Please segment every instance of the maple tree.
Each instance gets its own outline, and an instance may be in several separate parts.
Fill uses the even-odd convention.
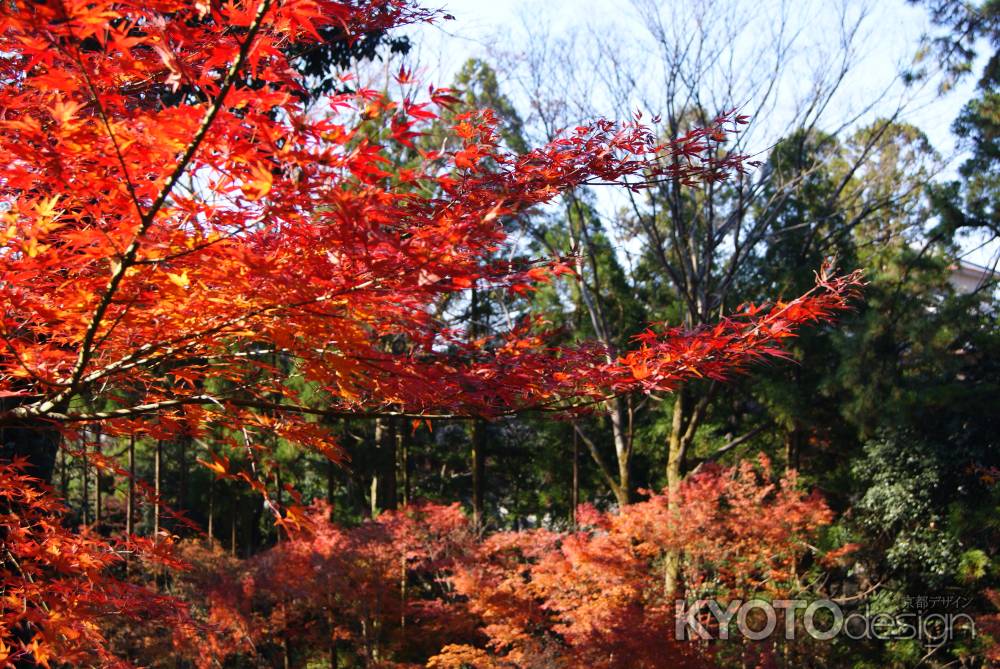
[[[477,547],[474,558],[460,565],[453,578],[457,592],[469,599],[468,608],[482,617],[489,642],[477,650],[453,644],[428,664],[435,667],[571,666],[616,667],[712,666],[716,646],[675,640],[675,592],[668,589],[663,576],[667,558],[673,552],[684,550],[682,583],[691,599],[711,597],[727,600],[757,597],[782,598],[801,591],[797,579],[797,563],[808,551],[805,539],[833,518],[821,497],[798,491],[793,477],[774,481],[769,461],[762,456],[757,464],[747,462],[730,469],[711,464],[684,481],[672,502],[669,490],[612,514],[591,508],[579,511],[582,529],[571,534],[540,530],[494,534]]]
[[[563,262],[499,262],[493,253],[505,240],[501,219],[549,201],[570,186],[622,183],[626,176],[716,181],[743,167],[742,155],[713,156],[706,139],[720,140],[742,119],[731,116],[663,145],[639,122],[600,121],[572,129],[548,145],[517,156],[501,148],[493,115],[487,111],[459,114],[453,130],[461,145],[456,151],[420,151],[417,165],[392,170],[390,155],[412,142],[453,98],[445,88],[395,101],[372,89],[329,95],[322,113],[310,112],[303,101],[304,77],[289,61],[293,46],[321,40],[320,30],[335,27],[348,36],[436,18],[436,14],[401,1],[266,0],[226,3],[63,1],[5,4],[0,12],[0,145],[8,157],[0,173],[4,211],[0,228],[0,339],[0,426],[14,433],[36,476],[49,477],[55,434],[97,425],[108,436],[214,435],[218,449],[200,459],[221,477],[242,480],[264,496],[278,523],[291,532],[307,518],[301,506],[275,502],[252,464],[269,434],[337,458],[339,453],[318,417],[389,415],[494,417],[528,409],[566,411],[627,391],[669,390],[689,376],[724,378],[759,358],[782,355],[780,345],[799,327],[844,309],[860,278],[819,273],[815,290],[791,301],[743,309],[711,326],[688,332],[655,323],[624,354],[612,356],[599,345],[551,348],[542,329],[527,321],[499,334],[489,350],[437,322],[429,308],[436,300],[483,284],[522,292],[569,269]],[[44,664],[55,651],[72,657],[74,643],[100,649],[100,639],[12,612],[0,640]],[[13,502],[11,528],[37,498],[26,499],[24,478],[7,472],[0,492]],[[106,563],[106,545],[83,536],[78,561],[86,579]],[[248,452],[250,467],[235,469],[222,447]],[[403,350],[385,350],[385,336],[403,337]],[[17,625],[30,625],[31,639],[14,638]],[[44,589],[28,589],[22,599],[45,598]],[[387,124],[384,134],[368,132],[375,121]]]
[[[111,620],[121,622],[123,616],[136,620],[147,618],[179,628],[192,624],[186,607],[181,601],[116,577],[113,571],[129,554],[141,553],[150,565],[176,565],[168,545],[154,545],[150,539],[126,537],[109,546],[107,539],[86,531],[76,534],[61,522],[65,509],[43,483],[25,473],[26,463],[22,460],[0,464],[0,529],[4,554],[0,560],[0,666],[49,666],[49,662],[84,664],[97,661],[103,666],[118,666],[124,664],[110,651],[106,630]]]
[[[209,633],[180,639],[173,651],[203,666],[242,655],[262,657],[295,665],[326,656],[332,668],[340,657],[370,667],[615,667],[712,666],[724,646],[765,658],[772,648],[743,648],[744,641],[713,643],[675,640],[675,595],[664,591],[663,562],[668,551],[685,548],[683,579],[689,597],[780,598],[801,594],[798,565],[807,554],[817,557],[809,542],[833,517],[819,495],[800,492],[793,476],[777,480],[764,457],[729,469],[712,465],[691,476],[677,492],[677,505],[669,506],[667,490],[614,514],[583,507],[580,530],[561,532],[542,529],[502,532],[481,538],[458,505],[416,504],[352,527],[330,522],[328,506],[317,502],[304,514],[306,530],[241,564],[192,543],[180,553],[193,565],[181,578],[188,584],[177,592],[186,600],[207,603],[203,623],[192,627]],[[152,660],[163,649],[149,648],[143,656]]]

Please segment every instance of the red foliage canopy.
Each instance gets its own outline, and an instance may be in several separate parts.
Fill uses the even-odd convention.
[[[494,351],[463,351],[456,337],[432,317],[430,308],[441,296],[485,284],[521,289],[544,277],[537,267],[498,264],[492,252],[505,241],[500,219],[551,200],[567,189],[589,183],[621,183],[628,175],[710,181],[742,167],[739,155],[713,163],[706,149],[734,118],[663,146],[639,123],[594,122],[522,156],[502,150],[490,112],[466,113],[453,129],[462,146],[451,152],[419,151],[412,141],[453,98],[443,89],[395,102],[370,89],[328,98],[318,112],[303,103],[304,82],[288,60],[289,47],[316,40],[321,26],[337,26],[349,36],[435,17],[403,0],[253,0],[226,2],[163,0],[17,0],[0,6],[0,196],[7,208],[0,216],[0,425],[47,426],[101,421],[105,435],[195,433],[213,424],[229,427],[250,448],[255,432],[271,432],[336,455],[314,415],[394,413],[492,416],[533,407],[563,407],[630,390],[668,389],[691,375],[720,377],[776,349],[798,326],[843,308],[858,279],[821,277],[813,293],[764,310],[752,308],[701,332],[651,328],[633,350],[614,360],[597,346],[555,350],[524,328],[507,333]],[[23,496],[24,483],[5,469],[0,496]],[[405,148],[420,156],[415,165],[393,170],[392,158]],[[389,353],[381,343],[387,335],[403,335],[406,350]],[[48,594],[28,587],[23,596],[35,611]],[[302,394],[285,381],[292,371],[310,390]],[[211,466],[226,475],[226,460],[216,457]]]
[[[767,653],[769,648],[742,648],[743,639],[720,644],[675,640],[675,596],[664,589],[663,567],[666,556],[683,548],[682,582],[689,598],[712,597],[722,599],[783,598],[799,591],[795,570],[816,530],[831,521],[831,513],[819,496],[803,494],[791,479],[776,480],[766,459],[732,468],[707,467],[683,483],[673,506],[665,492],[611,514],[581,508],[584,526],[576,532],[529,530],[478,537],[459,507],[421,504],[379,516],[354,528],[331,524],[326,505],[315,505],[307,514],[307,530],[242,564],[229,562],[223,554],[192,547],[187,554],[197,568],[183,578],[198,601],[211,601],[205,624],[222,643],[201,638],[187,645],[186,654],[206,667],[229,656],[283,646],[323,652],[335,645],[367,666],[404,668],[477,669],[588,667],[612,669],[712,666],[717,651]]]
[[[0,416],[0,422],[28,418],[70,421],[154,416],[142,429],[170,431],[214,421],[292,431],[298,441],[311,436],[294,414],[381,411],[489,415],[637,388],[669,388],[685,375],[721,375],[767,353],[796,326],[840,309],[856,280],[822,278],[817,293],[764,312],[750,310],[696,334],[652,329],[640,338],[639,349],[609,363],[596,346],[557,351],[518,329],[495,352],[466,356],[441,353],[457,339],[430,316],[428,306],[441,296],[481,283],[522,286],[545,277],[535,268],[502,266],[489,258],[505,236],[499,219],[550,200],[568,188],[592,182],[613,183],[640,172],[650,178],[719,179],[742,164],[738,155],[717,163],[706,158],[711,127],[663,147],[643,125],[598,121],[522,156],[501,149],[489,112],[464,114],[454,129],[462,148],[446,154],[425,150],[415,167],[390,171],[390,162],[452,97],[432,88],[426,100],[392,101],[371,90],[330,97],[323,114],[308,110],[301,101],[302,82],[281,47],[313,39],[315,26],[336,23],[353,32],[433,17],[400,1],[345,3],[308,0],[193,4],[166,2],[70,2],[7,4],[0,15],[0,146],[8,157],[0,176],[8,211],[0,228],[0,333],[7,351],[0,359],[0,393],[24,400]],[[284,384],[276,360],[286,361],[318,391],[310,405]],[[379,142],[369,130],[374,107],[392,130]],[[386,353],[382,337],[402,334],[409,344],[402,353]],[[81,397],[112,408],[94,412],[80,408]],[[248,415],[256,409],[279,410],[278,418]],[[174,88],[178,103],[161,101]]]

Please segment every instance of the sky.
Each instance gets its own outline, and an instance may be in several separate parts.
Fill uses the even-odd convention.
[[[867,11],[858,42],[857,65],[824,116],[835,124],[858,113],[881,92],[888,91],[881,103],[861,117],[870,120],[893,111],[902,99],[906,103],[902,118],[922,129],[945,162],[941,177],[953,176],[962,156],[950,131],[951,123],[975,88],[972,76],[942,96],[933,82],[920,89],[907,88],[898,81],[898,72],[912,61],[922,35],[930,28],[925,9],[902,0],[721,0],[739,2],[748,27],[736,52],[752,53],[767,38],[782,3],[792,14],[791,28],[802,32],[792,62],[822,68],[826,47],[835,53],[834,41],[841,9],[849,16]],[[582,49],[587,49],[586,30],[621,43],[623,51],[636,44],[642,31],[637,22],[635,5],[627,0],[437,0],[442,10],[456,18],[409,29],[422,80],[448,85],[461,65],[472,56],[494,62],[521,49],[531,49],[530,34],[538,30],[557,37],[576,31],[584,36]],[[791,70],[783,74],[783,88],[773,111],[774,132],[763,130],[756,149],[765,150],[781,134],[783,109],[791,109],[794,100],[808,90],[809,77]],[[972,239],[964,245],[968,260],[986,265],[997,250],[997,243],[978,248],[982,240]],[[716,0],[662,0],[661,4],[668,12],[686,3],[703,3],[711,8]],[[520,108],[529,101],[517,98],[516,86],[506,86],[501,72],[501,84]],[[651,116],[661,110],[651,108],[641,110]],[[602,109],[601,113],[614,117],[614,110]]]
[[[490,58],[500,49],[515,50],[527,24],[543,24],[556,35],[575,28],[604,27],[620,22],[631,10],[629,0],[439,0],[439,7],[456,18],[412,30],[411,34],[430,73],[448,79],[468,57]],[[868,20],[869,38],[863,46],[862,64],[853,88],[866,92],[888,85],[897,74],[899,64],[909,61],[917,50],[920,36],[929,29],[926,10],[902,0],[843,0],[847,6],[867,6],[872,15]],[[947,155],[955,149],[949,126],[970,94],[975,83],[968,79],[942,98],[931,87],[914,102],[905,117],[926,131],[936,149]],[[816,24],[804,26],[806,30],[822,33],[824,13],[837,3],[830,0],[800,0],[795,3],[807,8],[802,15],[816,18]],[[763,0],[753,3],[760,11],[754,19],[767,21],[767,8],[778,2]],[[615,26],[622,41],[630,40],[627,26]],[[692,2],[698,0],[663,0],[663,4]],[[657,110],[645,110],[654,115]]]

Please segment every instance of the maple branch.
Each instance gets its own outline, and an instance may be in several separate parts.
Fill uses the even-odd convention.
[[[174,187],[186,170],[205,138],[214,120],[223,107],[224,102],[247,58],[251,47],[263,23],[264,18],[273,0],[262,0],[234,61],[227,71],[219,91],[202,120],[201,124],[151,206],[145,213],[140,215],[140,224],[135,236],[114,268],[104,293],[85,332],[76,364],[72,373],[68,388],[43,404],[46,410],[51,410],[67,400],[74,394],[93,353],[94,340],[113,299],[128,269],[135,261],[142,237],[149,229]]]
[[[350,293],[372,287],[378,283],[374,280],[370,280],[311,299],[284,305],[272,304],[259,307],[225,320],[203,330],[188,332],[166,340],[142,345],[129,354],[92,372],[78,380],[78,388],[80,383],[89,384],[117,371],[125,371],[141,365],[159,361],[196,345],[196,340],[222,333],[228,327],[236,325],[246,325],[246,320],[272,312],[280,312],[326,302]]]
[[[387,410],[383,411],[351,411],[323,409],[299,405],[248,399],[225,398],[203,394],[162,400],[154,402],[111,410],[86,413],[46,411],[43,418],[56,422],[91,422],[114,419],[129,418],[155,413],[161,410],[193,405],[215,405],[223,408],[227,405],[248,408],[319,416],[333,418],[363,418],[396,417],[426,420],[467,420],[475,416],[471,414],[449,413],[438,414]],[[30,407],[17,407],[9,411],[4,415],[17,419],[41,416],[40,412]],[[0,417],[0,425],[4,424]]]
[[[110,124],[110,120],[88,73],[78,49],[74,49],[74,57],[79,67],[88,90],[111,142],[118,162],[121,168],[129,194],[138,215],[142,216],[142,208],[133,182],[116,136]]]

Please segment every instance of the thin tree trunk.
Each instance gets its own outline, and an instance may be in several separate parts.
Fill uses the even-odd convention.
[[[587,447],[593,461],[597,464],[599,473],[614,495],[620,507],[623,507],[628,504],[628,497],[621,487],[618,477],[612,470],[603,457],[595,442],[583,432],[575,421],[573,427],[575,432]]]
[[[68,491],[69,475],[67,468],[66,453],[64,449],[60,449],[59,457],[60,463],[60,486],[61,496],[63,500],[67,500],[68,496]]]
[[[576,260],[577,280],[580,295],[599,340],[606,346],[608,363],[613,362],[616,347],[612,324],[602,305],[602,282],[594,242],[575,196],[571,193],[567,205],[567,219],[569,223],[569,231],[575,248],[583,248],[586,252],[586,263],[583,255],[578,255]],[[605,410],[611,422],[618,469],[617,475],[612,475],[598,454],[596,447],[592,442],[585,440],[591,453],[616,497],[619,509],[631,503],[631,483],[630,476],[633,441],[630,406],[625,398],[617,397],[604,403]],[[589,263],[592,285],[588,285],[586,268]]]
[[[573,436],[572,473],[571,496],[571,515],[571,526],[574,531],[578,528],[577,509],[579,505],[579,436],[574,429]]]
[[[396,463],[396,421],[390,419],[378,418],[375,422],[374,444],[375,452],[371,484],[371,515],[374,519],[383,510],[389,510],[397,508]]]
[[[697,430],[704,418],[705,412],[714,395],[717,386],[713,385],[699,397],[696,402],[691,402],[690,389],[683,386],[676,391],[668,447],[666,472],[668,495],[668,508],[671,513],[671,522],[681,523],[678,494],[681,485],[687,472],[686,467],[687,457]],[[676,552],[670,552],[665,556],[664,567],[664,587],[667,595],[677,594],[680,587],[680,577],[681,555]]]
[[[666,475],[668,490],[677,490],[687,473],[687,459],[694,441],[697,430],[703,422],[707,410],[718,389],[718,384],[713,384],[694,401],[691,389],[682,385],[675,393],[670,434],[668,439]]]
[[[236,497],[234,494],[231,514],[230,537],[230,555],[235,558],[237,555],[237,538],[238,530],[237,525],[239,504],[238,506]]]
[[[90,526],[90,502],[89,479],[89,463],[86,442],[86,437],[81,437],[82,465],[82,519],[85,526]]]
[[[97,457],[94,471],[95,506],[95,524],[99,529],[103,521],[102,497],[102,472],[103,470],[101,461],[102,449],[102,434],[99,427],[95,430],[95,453]]]
[[[673,407],[671,429],[668,439],[668,447],[666,473],[667,487],[671,493],[678,489],[683,476],[683,469],[685,457],[685,444],[683,440],[683,431],[685,419],[686,405],[684,389],[679,389],[676,393]]]
[[[182,436],[179,441],[178,448],[178,481],[177,504],[179,511],[186,511],[188,503],[188,460],[187,455],[189,438],[186,436]]]
[[[400,489],[401,504],[406,507],[410,502],[410,481],[409,462],[408,441],[405,434],[405,422],[401,418],[396,430],[396,450],[398,462],[398,480],[400,484]]]
[[[394,510],[398,505],[397,462],[397,434],[400,428],[399,419],[391,418],[388,422],[388,428],[382,442],[380,462],[381,470],[380,478],[381,482],[380,488],[381,495],[380,508]]]
[[[624,507],[631,503],[631,472],[632,440],[630,421],[625,415],[628,410],[627,399],[618,397],[611,401],[609,415],[612,426],[612,430],[618,466],[618,491],[617,495],[619,507]]]
[[[335,494],[335,463],[327,457],[326,462],[326,499],[329,509],[328,520],[333,521],[333,509]]]
[[[134,534],[135,501],[135,437],[133,433],[130,437],[128,452],[128,473],[126,507],[126,534],[130,535]]]
[[[478,419],[473,423],[471,452],[473,524],[477,531],[482,529],[484,518],[485,457],[487,438],[487,428],[484,420]]]
[[[275,469],[275,483],[276,491],[275,495],[276,513],[280,515],[283,501],[282,498],[282,485],[281,468],[280,463],[277,463]],[[282,543],[282,531],[280,525],[275,525],[276,538],[278,543]]]
[[[683,427],[685,415],[685,402],[683,388],[677,392],[673,410],[671,432],[670,431],[666,474],[668,494],[668,509],[671,523],[680,523],[680,515],[678,495],[684,472],[684,464],[686,453],[686,445],[683,439]],[[677,595],[680,577],[680,555],[678,551],[673,550],[667,552],[664,558],[664,590],[667,597]]]
[[[260,533],[261,516],[263,512],[263,500],[254,495],[251,499],[255,502],[250,505],[250,521],[247,528],[247,536],[246,557],[252,557],[256,549],[260,543]]]
[[[406,555],[400,556],[400,595],[401,599],[400,616],[400,645],[405,647],[406,627],[407,622],[406,611],[408,591],[408,584],[406,564]]]
[[[161,496],[162,452],[162,441],[158,440],[156,446],[154,457],[154,498],[153,521],[153,530],[154,538],[158,538],[160,530],[161,514]]]
[[[208,498],[207,527],[207,538],[210,546],[214,543],[215,501],[215,481],[214,478],[209,481]]]
[[[790,473],[799,469],[800,465],[800,456],[803,432],[796,421],[792,425],[784,434],[784,443],[786,466],[786,473]]]
[[[385,422],[383,418],[376,418],[374,425],[374,455],[371,472],[370,491],[370,516],[373,520],[377,518],[379,513],[379,491],[380,485],[379,476],[382,468],[381,463],[382,452],[381,445],[384,438],[385,428]]]

